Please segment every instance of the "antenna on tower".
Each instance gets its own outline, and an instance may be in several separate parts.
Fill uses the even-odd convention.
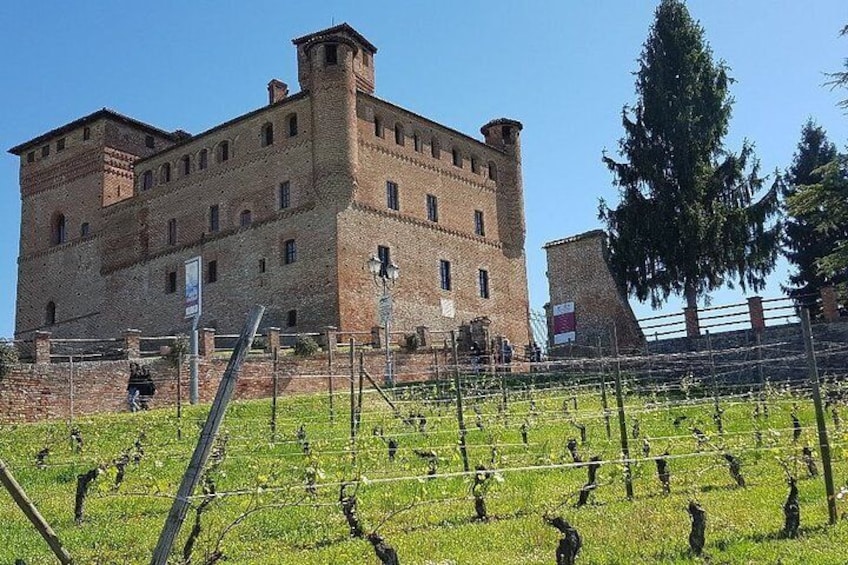
[[[331,27],[334,26],[334,17],[335,16],[331,17]]]

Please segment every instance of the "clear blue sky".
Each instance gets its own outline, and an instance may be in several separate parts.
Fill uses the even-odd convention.
[[[603,148],[615,150],[621,134],[621,105],[635,101],[632,75],[657,2],[629,0],[524,2],[476,1],[377,2],[353,1],[296,2],[160,1],[61,2],[0,2],[0,50],[4,55],[0,77],[0,147],[5,149],[105,106],[165,129],[195,133],[265,104],[267,80],[276,77],[297,88],[295,54],[290,39],[346,20],[380,49],[376,57],[377,95],[457,129],[479,137],[479,127],[492,118],[506,116],[522,120],[528,265],[531,305],[539,309],[548,299],[543,243],[599,227],[596,215],[598,197],[617,201],[610,174],[600,161]],[[691,0],[688,8],[704,27],[715,56],[727,61],[737,82],[731,89],[736,100],[728,147],[738,150],[744,137],[755,142],[764,173],[789,165],[803,123],[810,115],[827,128],[831,139],[843,149],[848,141],[848,117],[835,106],[848,92],[832,92],[822,86],[824,72],[839,70],[848,52],[848,37],[838,38],[838,30],[848,23],[848,4],[843,0],[790,1],[786,0]],[[0,337],[13,334],[20,205],[17,158],[7,154],[0,161]],[[776,296],[787,267],[782,263],[764,295]],[[741,302],[739,290],[714,294],[716,303]],[[638,316],[650,314],[649,308],[635,304]]]

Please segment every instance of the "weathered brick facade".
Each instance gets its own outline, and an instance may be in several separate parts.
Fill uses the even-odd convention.
[[[235,333],[253,303],[267,305],[263,327],[280,326],[289,331],[319,331],[326,326],[362,330],[377,325],[376,301],[380,292],[365,265],[379,245],[386,246],[402,273],[393,291],[395,309],[394,328],[410,331],[421,325],[444,331],[481,315],[492,319],[492,331],[524,344],[529,338],[519,121],[496,119],[482,128],[483,142],[374,97],[374,46],[346,24],[296,39],[300,93],[288,96],[288,86],[276,80],[269,84],[269,105],[193,136],[180,132],[168,133],[105,109],[11,149],[21,157],[22,226],[15,335],[22,339],[43,328],[57,337],[116,335],[129,326],[150,335],[186,331],[182,313],[184,260],[200,254],[204,260],[203,325]],[[441,290],[440,259],[451,262],[451,290]],[[387,181],[398,184],[399,211],[387,207]],[[427,194],[437,199],[438,221],[428,218]],[[285,241],[294,240],[297,260],[286,262]],[[481,297],[480,270],[488,274],[488,298]],[[216,263],[217,281],[209,282],[211,261]],[[281,184],[289,186],[285,207],[281,201]],[[55,234],[60,217],[65,228],[61,238]],[[296,311],[296,325],[290,326],[289,311]],[[482,212],[483,235],[474,216]],[[42,157],[42,146],[50,146],[49,155]],[[55,152],[61,138],[65,149]],[[454,317],[445,316],[453,305]]]
[[[606,260],[606,249],[605,234],[599,229],[567,238],[548,243],[543,247],[547,253],[547,272],[551,301],[548,310],[550,345],[553,353],[567,353],[568,346],[554,347],[553,339],[554,335],[551,323],[551,309],[555,305],[573,301],[576,326],[574,345],[596,347],[600,342],[606,349],[609,345],[612,328],[616,328],[620,348],[624,351],[643,348],[644,337],[624,293],[613,277]]]

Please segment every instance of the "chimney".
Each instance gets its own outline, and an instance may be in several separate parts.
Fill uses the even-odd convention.
[[[288,86],[283,82],[277,79],[273,79],[268,83],[269,105],[273,104],[287,97],[288,95]]]

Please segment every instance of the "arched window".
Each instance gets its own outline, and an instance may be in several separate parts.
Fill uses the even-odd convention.
[[[497,169],[496,164],[492,161],[491,160],[488,164],[488,175],[490,179],[496,181],[497,179]]]
[[[53,217],[51,224],[51,243],[55,245],[63,244],[66,240],[66,220],[64,214],[60,213],[56,213]]]
[[[440,159],[440,147],[438,139],[432,137],[431,142],[431,154],[433,158]]]
[[[298,121],[297,114],[291,114],[288,118],[287,122],[288,126],[288,133],[290,137],[295,137],[298,133]]]
[[[457,167],[462,168],[463,164],[463,161],[461,153],[458,149],[454,148],[452,150],[452,159],[453,165]]]
[[[229,160],[230,156],[229,141],[223,141],[218,145],[217,152],[217,158],[218,162],[224,162]]]
[[[47,303],[45,310],[45,325],[51,325],[55,324],[56,318],[56,307],[55,302],[51,301]]]
[[[266,123],[262,128],[262,146],[271,146],[274,142],[274,138],[273,123]]]
[[[164,163],[161,168],[160,175],[160,179],[162,183],[170,182],[171,178],[171,167],[170,163]]]
[[[182,157],[181,161],[182,175],[185,176],[189,175],[191,171],[191,163],[189,154]]]
[[[153,172],[150,170],[148,170],[143,173],[142,178],[142,183],[141,190],[150,190],[153,186]]]
[[[422,146],[422,142],[420,134],[416,133],[413,135],[414,149],[415,151],[420,153],[423,149]]]
[[[240,214],[240,227],[246,227],[250,225],[252,220],[252,215],[250,209],[244,209]]]
[[[208,165],[208,149],[202,149],[199,154],[199,162],[198,169],[202,170],[206,169]]]
[[[405,138],[404,129],[401,123],[397,123],[394,128],[395,142],[397,145],[404,146],[405,144]]]

